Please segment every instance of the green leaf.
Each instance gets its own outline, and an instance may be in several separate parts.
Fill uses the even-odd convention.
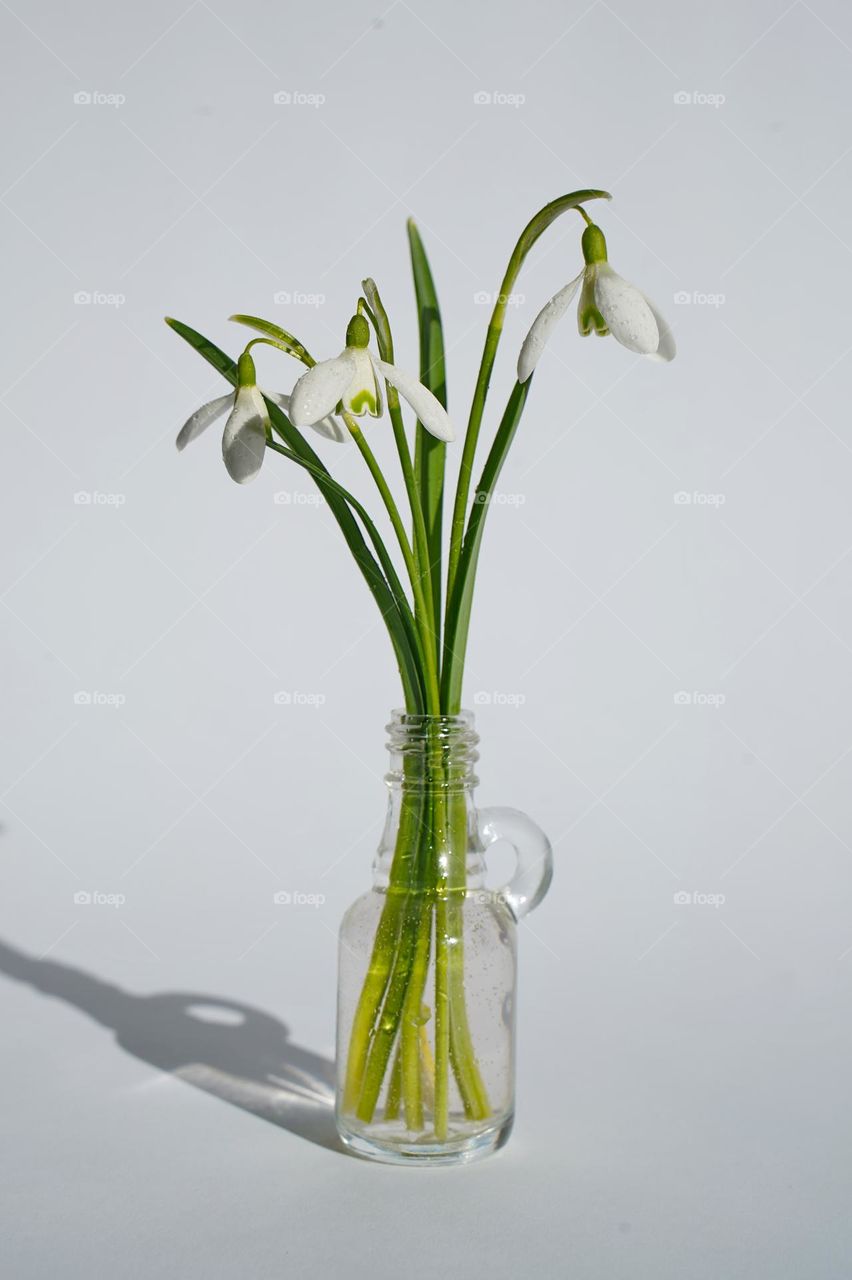
[[[364,292],[364,307],[376,333],[378,350],[380,358],[389,363],[394,363],[394,351],[392,334],[388,317],[375,282],[371,277],[362,281],[362,288]]]
[[[237,386],[237,366],[235,362],[211,342],[193,329],[179,321],[166,316],[166,323],[196,350],[234,386]]]
[[[416,713],[424,710],[421,665],[409,607],[387,551],[382,558],[386,568],[390,567],[392,576],[389,582],[368,546],[350,506],[350,502],[363,518],[367,513],[330,475],[321,460],[279,407],[270,401],[266,401],[272,426],[285,441],[297,461],[311,472],[342,532],[385,621],[398,663],[408,710]],[[166,323],[234,386],[237,382],[237,364],[200,333],[179,321],[168,319]],[[370,521],[369,536],[381,540]]]
[[[261,318],[242,314],[234,314],[228,318],[234,322],[247,326],[263,334],[284,350],[302,360],[308,367],[312,367],[316,362],[303,345],[290,333],[274,323]]]
[[[409,218],[407,227],[417,307],[420,345],[420,380],[446,409],[447,399],[445,353],[442,324],[438,300],[428,259],[414,220]],[[445,477],[446,445],[434,437],[418,421],[415,444],[415,480],[426,526],[427,543],[432,576],[435,611],[435,633],[440,643],[441,608],[443,505]]]
[[[460,708],[465,658],[479,554],[490,500],[518,426],[532,382],[532,376],[523,384],[515,383],[476,489],[458,566],[453,594],[448,603],[442,674],[442,708],[445,714],[457,714]]]

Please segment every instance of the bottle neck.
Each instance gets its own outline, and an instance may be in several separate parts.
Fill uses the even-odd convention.
[[[464,877],[469,888],[481,884],[484,871],[474,801],[478,737],[471,712],[462,712],[456,716],[416,716],[397,711],[388,726],[390,766],[385,778],[389,793],[387,819],[374,863],[375,885],[380,888],[403,883],[405,868],[410,865],[413,878],[423,874],[424,866],[464,868]]]
[[[479,738],[475,730],[472,712],[463,712],[455,716],[410,715],[396,710],[387,728],[390,767],[385,780],[391,789],[396,787],[410,791],[439,792],[447,795],[472,789],[478,781],[473,769],[479,757],[477,749]]]

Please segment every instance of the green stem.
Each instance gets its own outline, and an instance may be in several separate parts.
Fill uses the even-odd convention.
[[[399,1118],[401,1098],[401,1083],[402,1061],[401,1046],[398,1045],[391,1070],[385,1112],[385,1119],[391,1121]]]
[[[506,308],[517,277],[529,251],[543,232],[561,213],[579,206],[582,202],[597,198],[609,198],[609,193],[599,190],[582,190],[559,198],[538,211],[523,230],[511,255],[487,329],[483,353],[473,396],[460,466],[452,519],[447,579],[447,603],[451,599],[461,553],[470,487],[478,439],[491,376],[502,331]]]
[[[343,1103],[344,1111],[354,1112],[362,1091],[368,1056],[379,1013],[397,957],[398,940],[408,904],[408,894],[414,889],[417,876],[417,852],[420,841],[422,798],[417,791],[403,787],[399,826],[390,873],[388,891],[377,929],[369,965],[356,1009],[350,1034]]]
[[[435,971],[435,1080],[434,1125],[436,1140],[441,1141],[447,1140],[449,1100],[448,1094],[449,1078],[450,1017],[449,1002],[449,959],[447,905],[446,897],[439,894],[435,906],[435,942],[436,948]]]
[[[464,667],[478,560],[490,499],[517,430],[532,382],[532,377],[522,384],[516,382],[511,394],[484,466],[481,478],[477,486],[455,579],[454,590],[447,603],[442,670],[442,705],[447,715],[457,714],[460,708]]]
[[[412,516],[412,522],[416,560],[423,588],[424,606],[427,611],[424,621],[424,631],[429,637],[436,664],[436,685],[440,683],[439,657],[439,635],[435,624],[436,611],[433,589],[433,579],[428,536],[402,417],[398,395],[395,389],[386,384],[389,412]],[[436,700],[432,714],[438,714],[441,708]]]
[[[432,630],[431,613],[424,590],[424,579],[412,548],[398,508],[379,464],[357,422],[348,414],[344,413],[343,417],[370,471],[386,509],[399,544],[410,580],[415,602],[415,616],[421,635],[425,668],[425,685],[427,705],[431,714],[438,714],[440,698],[439,674]]]
[[[428,894],[415,890],[407,893],[401,929],[397,943],[393,966],[384,1001],[373,1031],[356,1108],[356,1116],[365,1123],[371,1121],[376,1107],[393,1045],[397,1037],[401,1015],[407,993],[417,942],[422,911],[428,908]]]
[[[450,1035],[450,1056],[466,1115],[471,1119],[484,1119],[491,1112],[488,1096],[478,1065],[468,1022],[464,981],[464,897],[466,885],[466,858],[468,838],[467,806],[464,791],[451,781],[450,808],[450,840],[452,864],[452,888],[448,903],[448,924],[454,941],[449,959]]]
[[[432,915],[431,905],[427,900],[421,913],[417,940],[410,978],[402,1013],[401,1043],[402,1055],[402,1090],[404,1101],[406,1124],[411,1131],[422,1130],[424,1126],[421,1059],[421,1037],[423,994],[430,960]]]

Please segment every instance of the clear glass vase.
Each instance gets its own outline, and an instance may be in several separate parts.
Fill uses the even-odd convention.
[[[395,712],[390,725],[389,813],[374,864],[374,885],[348,909],[340,929],[337,1048],[337,1126],[344,1143],[359,1154],[388,1162],[452,1163],[472,1159],[502,1146],[513,1122],[517,921],[541,901],[552,878],[552,855],[548,839],[532,821],[515,809],[476,810],[473,799],[478,739],[470,712],[450,717],[414,716]],[[497,890],[485,885],[484,849],[499,839],[515,847],[517,870],[510,883]]]

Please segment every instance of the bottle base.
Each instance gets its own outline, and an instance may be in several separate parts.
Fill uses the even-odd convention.
[[[495,1124],[472,1131],[470,1126],[461,1125],[443,1141],[437,1141],[433,1135],[418,1135],[392,1123],[355,1127],[347,1119],[337,1116],[337,1127],[341,1140],[349,1151],[362,1158],[397,1165],[446,1165],[470,1163],[485,1157],[502,1147],[510,1137],[514,1116],[508,1115]]]

